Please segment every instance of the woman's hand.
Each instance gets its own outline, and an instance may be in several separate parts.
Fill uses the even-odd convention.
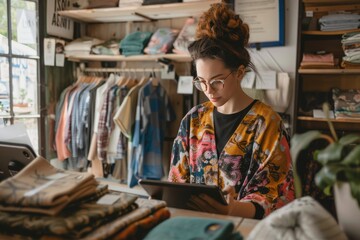
[[[235,201],[234,199],[236,196],[235,188],[229,186],[225,188],[223,192],[226,198],[228,205],[224,205],[216,200],[205,194],[201,194],[197,196],[193,195],[187,205],[192,209],[198,211],[208,212],[213,213],[226,215],[230,215],[229,214],[234,206]]]

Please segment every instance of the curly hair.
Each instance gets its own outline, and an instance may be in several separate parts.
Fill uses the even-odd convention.
[[[217,3],[211,5],[211,7],[205,12],[200,17],[196,32],[196,39],[188,47],[190,53],[193,60],[204,58],[219,59],[223,61],[226,67],[230,69],[235,70],[242,65],[254,69],[254,67],[250,60],[250,55],[246,48],[249,40],[249,28],[247,24],[243,22],[241,18],[225,3]]]

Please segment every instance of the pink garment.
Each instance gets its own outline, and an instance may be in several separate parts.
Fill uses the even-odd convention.
[[[308,62],[319,62],[334,63],[334,57],[333,53],[323,54],[315,54],[305,53],[304,52],[302,61],[303,63]]]

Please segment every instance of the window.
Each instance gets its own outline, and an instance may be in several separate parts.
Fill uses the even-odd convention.
[[[39,25],[39,4],[38,0],[0,0],[0,92],[0,127],[21,123],[25,124],[31,141],[35,151],[39,152],[40,128],[40,73],[39,68],[40,64]]]

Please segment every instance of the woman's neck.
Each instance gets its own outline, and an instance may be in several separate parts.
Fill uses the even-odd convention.
[[[247,107],[254,99],[253,99],[244,93],[241,88],[238,94],[234,95],[234,97],[228,100],[223,106],[217,107],[217,111],[224,114],[230,114],[239,112]]]

